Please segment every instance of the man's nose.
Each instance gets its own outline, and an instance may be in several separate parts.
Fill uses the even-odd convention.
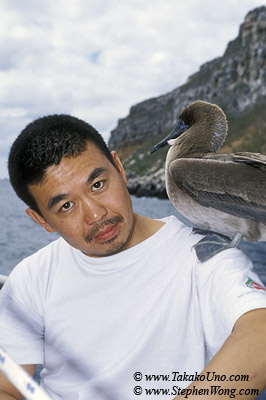
[[[107,210],[104,205],[100,202],[94,199],[87,199],[84,203],[83,209],[84,217],[85,222],[89,225],[99,221],[104,217],[107,215]]]

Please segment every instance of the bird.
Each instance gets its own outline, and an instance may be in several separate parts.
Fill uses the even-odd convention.
[[[176,209],[185,217],[196,225],[195,231],[206,235],[194,246],[199,260],[204,261],[223,250],[232,247],[237,247],[242,238],[252,242],[261,241],[266,241],[266,156],[259,153],[244,152],[228,153],[218,152],[222,146],[228,133],[228,123],[225,113],[218,105],[201,100],[197,100],[188,105],[179,115],[177,125],[168,135],[151,149],[150,154],[169,144],[170,148],[167,153],[165,165],[165,173],[166,191],[169,199]]]

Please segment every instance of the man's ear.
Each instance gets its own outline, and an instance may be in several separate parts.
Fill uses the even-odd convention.
[[[115,151],[112,151],[111,154],[112,156],[117,169],[121,176],[126,186],[127,183],[127,180],[124,168],[120,159],[118,155]]]
[[[46,221],[41,215],[32,209],[31,208],[27,208],[26,211],[27,215],[30,217],[41,226],[49,232],[51,233],[56,232]]]

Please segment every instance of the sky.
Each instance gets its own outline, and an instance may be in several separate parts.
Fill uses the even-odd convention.
[[[235,39],[247,13],[257,7],[265,5],[265,1],[254,0],[56,0],[0,0],[0,178],[7,177],[7,161],[9,149],[15,138],[28,123],[41,116],[58,113],[67,113],[85,120],[101,132],[107,143],[111,132],[117,125],[119,119],[127,116],[131,106],[144,100],[164,94],[185,83],[188,77],[199,69],[202,64],[223,55],[229,41]]]

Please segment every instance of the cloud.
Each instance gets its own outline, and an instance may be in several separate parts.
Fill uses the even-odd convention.
[[[196,72],[201,64],[223,54],[228,41],[235,38],[247,12],[264,2],[253,0],[225,0],[214,4],[213,0],[188,0],[184,2],[173,0],[132,0],[97,0],[42,1],[30,0],[2,0],[0,6],[0,177],[6,176],[6,161],[8,149],[14,138],[27,123],[41,115],[57,113],[68,113],[87,120],[103,133],[107,141],[111,129],[115,127],[119,118],[126,116],[132,105],[145,99],[163,94],[183,84],[189,75]]]

